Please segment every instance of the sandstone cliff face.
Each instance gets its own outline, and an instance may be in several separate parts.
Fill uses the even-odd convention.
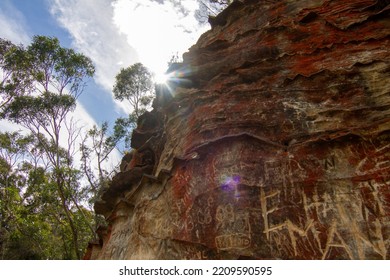
[[[160,87],[153,111],[140,118],[131,145],[138,151],[125,160],[121,170],[95,207],[97,212],[105,215],[110,227],[100,230],[101,243],[90,246],[89,257],[100,259],[228,259],[251,258],[280,259],[390,259],[390,35],[389,0],[349,0],[249,1],[236,1],[214,20],[212,30],[204,34],[185,56],[183,65],[175,65],[170,89]]]

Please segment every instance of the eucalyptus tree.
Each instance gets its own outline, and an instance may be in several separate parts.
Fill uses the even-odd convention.
[[[126,136],[127,132],[123,126],[117,123],[114,127],[114,132],[110,134],[109,131],[108,123],[104,122],[100,127],[100,128],[95,125],[85,134],[80,145],[81,159],[81,168],[87,179],[91,188],[91,195],[92,193],[91,201],[93,204],[96,199],[100,190],[107,187],[113,172],[108,171],[105,165],[108,161],[111,154],[116,149],[119,142]]]
[[[10,41],[2,38],[0,38],[0,112],[10,103],[14,100],[14,98],[27,92],[30,82],[28,75],[23,69],[23,66],[26,62],[26,54],[21,46],[17,46]]]
[[[55,202],[57,196],[51,194],[54,190],[48,179],[48,174],[45,169],[44,165],[40,167],[35,166],[34,163],[40,160],[40,153],[36,149],[36,140],[30,135],[23,135],[18,132],[5,132],[0,134],[0,253],[1,259],[34,259],[65,258],[67,256],[62,253],[66,250],[59,250],[59,236],[55,234],[55,228],[59,226],[53,217],[59,218],[59,212],[56,208],[59,204]],[[62,244],[66,244],[65,239]]]
[[[26,182],[26,179],[18,169],[18,165],[21,160],[23,160],[25,154],[27,153],[28,147],[31,143],[31,138],[22,136],[16,132],[11,133],[9,132],[0,132],[0,259],[18,258],[12,249],[15,243],[13,241],[17,235],[20,224],[19,221],[21,211],[23,206],[21,193],[23,186]],[[30,249],[27,254],[27,251],[23,252],[24,256],[29,255],[33,255]]]
[[[29,46],[25,47],[11,48],[6,52],[4,65],[12,64],[12,58],[23,59],[23,63],[17,63],[14,69],[9,69],[13,73],[23,73],[22,77],[28,86],[20,88],[20,92],[14,94],[14,98],[4,106],[2,116],[28,129],[37,140],[44,153],[51,169],[52,178],[60,201],[62,210],[66,218],[73,237],[73,249],[76,257],[80,259],[81,249],[79,245],[79,232],[75,223],[75,216],[71,206],[77,205],[78,172],[72,167],[71,147],[62,147],[61,143],[74,143],[77,136],[68,117],[69,113],[75,109],[77,99],[83,91],[87,78],[94,75],[94,66],[89,58],[71,49],[61,47],[57,38],[41,36],[35,36]]]
[[[45,162],[46,158],[36,138],[29,135],[24,135],[18,132],[0,132],[0,259],[71,259],[75,257],[72,242],[72,234],[64,216],[60,199],[57,194],[57,187],[53,178],[53,174]],[[83,216],[92,214],[89,212],[72,209],[72,216],[78,232],[89,232]],[[86,244],[85,237],[91,235],[81,234],[78,240]]]
[[[129,121],[134,125],[139,117],[141,115],[145,112],[150,104],[154,97],[154,86],[151,72],[143,65],[141,63],[137,63],[127,68],[122,68],[116,77],[116,81],[114,87],[113,86],[114,97],[118,100],[127,102],[133,110],[129,117]]]

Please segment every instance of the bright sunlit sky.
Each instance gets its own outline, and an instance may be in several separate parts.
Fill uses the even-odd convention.
[[[91,58],[96,68],[96,73],[93,80],[89,81],[84,93],[80,98],[78,107],[75,113],[76,117],[91,125],[107,121],[112,125],[116,118],[127,115],[126,107],[112,99],[112,90],[116,75],[120,70],[140,61],[157,75],[164,72],[171,57],[177,53],[180,57],[191,45],[195,44],[200,35],[208,29],[209,25],[199,23],[195,16],[195,11],[200,8],[197,0],[0,0],[0,37],[7,39],[16,44],[28,45],[34,35],[54,36],[58,38],[62,46],[75,49]]]

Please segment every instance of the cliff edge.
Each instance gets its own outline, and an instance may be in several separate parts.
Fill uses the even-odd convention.
[[[343,0],[255,1],[236,1],[212,21],[212,29],[201,36],[198,42],[185,54],[183,63],[171,68],[171,81],[158,89],[153,111],[147,113],[140,118],[130,144],[137,151],[125,157],[121,169],[95,206],[96,212],[105,216],[109,227],[99,229],[100,242],[90,245],[86,258],[99,259],[390,259],[390,16],[390,1],[364,0]]]

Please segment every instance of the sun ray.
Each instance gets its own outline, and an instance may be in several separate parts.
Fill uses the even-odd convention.
[[[169,75],[165,73],[156,73],[154,76],[155,83],[158,84],[165,84],[167,83],[169,79]]]

